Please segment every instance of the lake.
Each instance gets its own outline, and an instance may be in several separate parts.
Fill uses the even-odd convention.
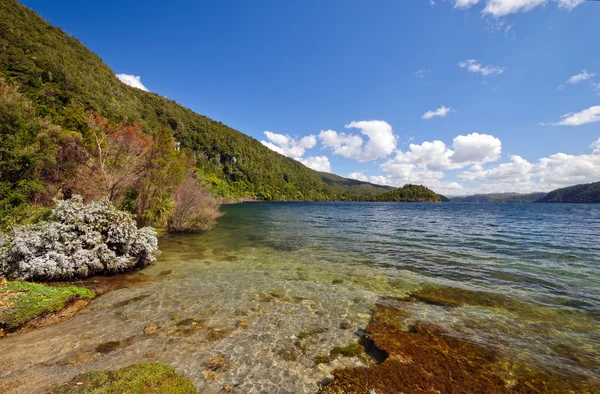
[[[330,378],[331,370],[372,364],[366,357],[340,357],[328,363],[317,364],[314,357],[328,354],[333,347],[356,343],[378,303],[393,300],[407,310],[407,318],[401,323],[408,328],[419,321],[434,325],[448,334],[497,351],[512,363],[534,367],[593,385],[600,385],[600,205],[542,204],[506,204],[306,203],[249,203],[222,207],[226,212],[215,229],[204,234],[167,236],[160,240],[161,255],[155,264],[136,274],[148,280],[142,284],[102,295],[71,320],[39,330],[0,340],[0,386],[7,392],[32,392],[68,380],[83,371],[123,367],[137,362],[161,361],[172,365],[202,392],[217,392],[225,387],[236,392],[311,393]],[[228,364],[215,376],[203,375],[205,359],[223,354]],[[113,343],[108,351],[98,351],[100,344]],[[503,363],[504,373],[511,375],[512,368]]]

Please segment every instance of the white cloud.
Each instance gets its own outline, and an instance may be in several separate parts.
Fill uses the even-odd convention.
[[[574,75],[569,78],[566,83],[571,84],[576,84],[580,82],[585,81],[595,76],[597,74],[593,73],[589,73],[584,69],[582,73]]]
[[[348,178],[366,182],[369,180],[369,177],[362,172],[355,172],[348,174]]]
[[[458,163],[484,163],[494,161],[499,159],[502,151],[502,145],[500,140],[492,135],[473,133],[466,136],[461,135],[456,137],[453,141],[454,154],[450,157],[452,161]]]
[[[597,139],[599,140],[594,141],[589,147],[592,149],[594,154],[600,154],[600,138]]]
[[[501,151],[501,141],[490,135],[473,133],[468,135],[460,135],[453,139],[452,149],[443,142],[438,140],[424,142],[420,144],[410,144],[408,151],[398,151],[395,157],[383,163],[381,169],[384,175],[367,177],[370,182],[397,186],[401,186],[407,183],[423,184],[440,193],[458,193],[462,190],[463,186],[456,182],[450,182],[444,181],[445,171],[460,169],[469,166],[482,169],[482,164],[500,159]],[[363,173],[352,173],[354,179],[365,179]]]
[[[353,172],[347,176],[354,179],[399,187],[407,183],[422,184],[439,193],[450,195],[466,195],[480,193],[511,192],[545,192],[575,184],[595,182],[600,181],[600,137],[590,145],[591,154],[573,155],[558,153],[540,159],[536,162],[531,162],[518,155],[512,155],[509,161],[495,165],[488,164],[499,159],[501,154],[501,140],[490,135],[473,133],[468,135],[462,135],[455,137],[451,148],[441,141],[427,141],[420,144],[411,144],[408,151],[398,151],[396,156],[381,165],[382,174],[368,176],[363,172]],[[447,171],[464,169],[458,175],[459,182],[446,180]]]
[[[122,82],[132,87],[140,89],[144,91],[150,91],[142,84],[141,80],[141,77],[139,76],[130,75],[126,74],[116,74],[116,77]]]
[[[451,111],[451,107],[447,107],[443,106],[434,110],[430,110],[425,113],[422,115],[422,119],[428,120],[434,117],[446,117]]]
[[[581,111],[576,113],[568,113],[561,116],[562,120],[556,123],[541,123],[542,125],[565,126],[580,126],[586,124],[595,122],[600,121],[600,104]]]
[[[558,188],[576,184],[595,182],[599,181],[600,155],[596,154],[570,155],[562,153],[558,153],[539,159],[537,163],[530,162],[517,155],[513,155],[508,163],[503,163],[493,168],[472,170],[460,174],[459,178],[473,182],[478,182],[477,191],[482,192],[500,192],[513,191],[520,192],[549,191]]]
[[[480,1],[478,0],[456,0],[455,3],[454,8],[468,8],[472,6],[477,4]]]
[[[264,133],[269,141],[261,141],[262,144],[274,151],[283,155],[294,159],[300,162],[306,166],[317,171],[331,172],[331,165],[327,156],[314,156],[306,158],[302,157],[307,149],[311,149],[315,147],[317,143],[317,138],[313,135],[306,136],[298,140],[288,135],[281,134],[265,131]]]
[[[492,65],[488,65],[484,66],[475,59],[469,59],[459,63],[459,67],[466,68],[469,72],[473,73],[477,73],[483,75],[483,76],[496,75],[502,74],[506,69],[503,67]]]
[[[585,1],[586,0],[502,0],[486,0],[484,9],[481,11],[485,15],[490,15],[496,18],[519,12],[527,12],[537,7],[545,5],[551,2],[556,3],[561,8],[571,10]],[[479,3],[479,0],[455,0],[454,5],[455,8],[469,8]]]
[[[309,157],[305,159],[300,158],[299,161],[306,166],[314,170],[324,172],[331,172],[331,165],[327,156],[315,156],[313,157]]]
[[[334,154],[360,161],[370,161],[387,156],[394,151],[397,142],[397,138],[393,133],[392,128],[386,121],[373,120],[369,121],[354,121],[344,126],[349,129],[355,128],[359,129],[362,134],[368,137],[366,144],[361,136],[352,134],[340,133],[333,130],[324,130],[320,132],[319,139],[324,146],[333,150]]]
[[[268,131],[263,132],[270,141],[261,141],[262,144],[275,151],[290,158],[298,159],[303,156],[306,149],[310,149],[315,147],[317,142],[315,136],[313,135],[306,136],[299,140],[294,139],[288,135],[279,134]]]

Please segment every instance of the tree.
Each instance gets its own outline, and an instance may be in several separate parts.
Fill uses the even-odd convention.
[[[98,197],[104,197],[111,201],[115,201],[123,197],[125,190],[135,184],[146,166],[149,153],[153,146],[152,136],[144,135],[141,130],[141,124],[126,125],[124,122],[111,126],[108,119],[101,116],[93,111],[88,118],[87,124],[91,132],[91,148],[89,154],[90,164],[87,168],[83,168],[80,177],[84,190],[77,190],[88,194],[93,193]],[[90,182],[100,187],[95,189],[90,188]]]
[[[216,220],[224,214],[219,209],[220,205],[208,188],[192,174],[189,174],[183,184],[177,187],[174,197],[174,209],[168,224],[169,231],[174,232],[188,232],[205,231],[210,229],[216,224]]]

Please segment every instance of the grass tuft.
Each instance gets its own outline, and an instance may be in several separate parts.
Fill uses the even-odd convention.
[[[64,308],[68,302],[76,298],[92,299],[95,296],[94,292],[86,288],[69,285],[48,286],[43,284],[20,281],[10,281],[2,280],[0,283],[0,327],[10,332],[15,330],[23,326],[35,317],[42,316],[59,311]]]
[[[172,394],[192,394],[197,392],[191,382],[177,374],[174,368],[168,365],[160,363],[142,363],[111,371],[104,370],[85,373],[77,376],[69,382],[51,389],[48,393],[55,394],[75,394],[79,393],[92,394],[124,393],[133,394],[147,394],[151,393]]]

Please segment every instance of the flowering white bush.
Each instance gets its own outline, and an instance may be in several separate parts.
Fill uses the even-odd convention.
[[[0,235],[0,275],[12,279],[35,280],[56,280],[77,277],[85,277],[96,274],[116,273],[135,267],[143,267],[155,261],[154,252],[159,248],[155,230],[149,227],[138,229],[132,215],[117,209],[108,201],[93,202],[86,206],[79,195],[67,200],[57,200],[56,205],[48,221],[15,228],[7,235]]]

